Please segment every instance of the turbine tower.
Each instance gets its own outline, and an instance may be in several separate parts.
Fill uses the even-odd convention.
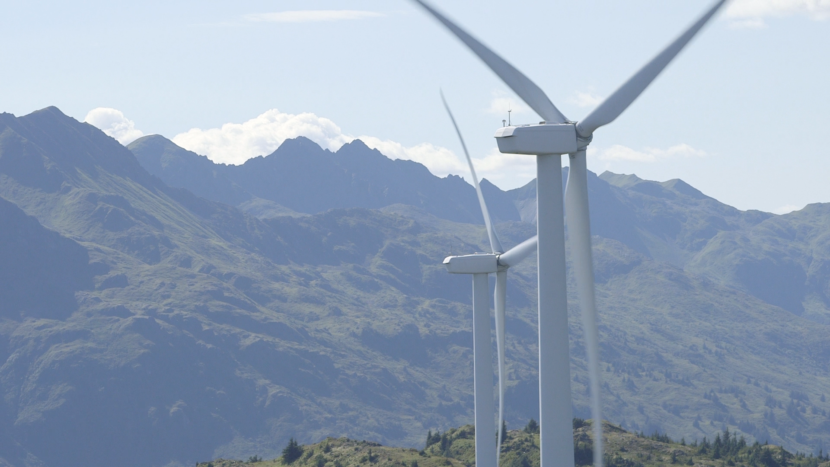
[[[491,248],[491,254],[477,254],[462,256],[449,256],[443,262],[451,274],[473,274],[473,318],[474,355],[475,439],[476,467],[497,467],[499,459],[504,416],[504,396],[506,379],[505,364],[505,332],[504,328],[505,316],[507,271],[510,267],[519,263],[533,252],[536,247],[536,237],[531,238],[504,253],[489,214],[474,167],[463,138],[452,113],[442,93],[441,98],[458,136],[468,163],[485,223]],[[489,320],[490,314],[488,294],[490,273],[496,273],[495,303],[499,385],[499,410],[497,444],[493,445],[492,433],[494,433],[492,395],[492,362]]]
[[[594,464],[602,466],[602,432],[599,391],[600,383],[598,335],[596,321],[587,183],[586,149],[591,142],[595,130],[614,121],[645,89],[718,11],[727,0],[718,0],[709,10],[580,122],[570,121],[560,112],[540,88],[522,73],[424,1],[414,0],[445,26],[473,52],[515,92],[525,103],[544,119],[539,125],[499,127],[495,135],[499,149],[503,153],[535,155],[537,162],[537,218],[538,298],[541,467],[574,466],[566,285],[564,217],[566,205],[569,235],[588,355],[594,437]],[[564,153],[569,155],[570,167],[564,203],[562,198],[561,157]]]

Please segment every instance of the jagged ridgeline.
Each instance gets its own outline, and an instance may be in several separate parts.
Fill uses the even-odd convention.
[[[607,467],[653,467],[671,465],[781,467],[830,467],[830,456],[822,452],[815,455],[789,452],[779,446],[749,442],[742,436],[729,432],[717,433],[713,440],[705,439],[688,443],[685,439],[675,440],[664,434],[645,435],[627,431],[607,422],[602,425],[607,448],[604,463]],[[436,467],[445,466],[466,467],[475,465],[474,440],[474,426],[468,425],[441,433],[430,432],[424,449],[386,447],[372,442],[329,438],[319,443],[305,446],[294,446],[290,456],[283,455],[276,459],[266,460],[254,455],[246,461],[221,459],[199,463],[196,467],[240,467],[253,464],[263,467],[275,466],[310,467],[344,467],[362,465],[372,465],[396,467]],[[529,426],[524,429],[508,431],[502,449],[500,465],[507,467],[539,467],[539,432]],[[579,467],[593,466],[591,421],[574,419],[575,464]]]
[[[484,251],[488,248],[474,189],[457,176],[439,178],[412,161],[394,161],[356,141],[332,153],[304,139],[286,141],[278,150],[238,166],[221,166],[155,135],[126,148],[97,129],[49,108],[21,117],[0,115],[0,465],[185,466],[210,458],[278,458],[292,437],[302,445],[330,438],[364,439],[421,450],[428,430],[444,432],[473,421],[470,282],[447,274],[441,263],[446,254]],[[830,447],[830,346],[828,321],[830,205],[817,204],[784,216],[730,208],[678,180],[660,183],[607,173],[589,178],[600,325],[604,415],[627,430],[710,441],[726,429],[751,443],[768,441],[792,452],[817,453]],[[517,266],[509,281],[507,426],[514,429],[538,414],[535,263]],[[534,235],[535,186],[506,191],[483,182],[505,248]],[[578,305],[569,304],[575,415],[588,417],[587,378]]]

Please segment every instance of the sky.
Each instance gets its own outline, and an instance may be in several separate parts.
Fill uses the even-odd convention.
[[[441,104],[439,89],[443,90],[460,125],[480,175],[506,190],[520,186],[534,178],[534,157],[499,154],[493,135],[511,110],[512,123],[534,123],[540,120],[484,65],[430,17],[407,0],[164,1],[118,2],[93,0],[72,2],[0,0],[0,111],[21,115],[52,105],[79,120],[98,126],[126,145],[141,135],[160,134],[217,162],[239,164],[251,157],[269,154],[287,138],[306,136],[332,151],[357,137],[390,157],[421,161],[436,175],[459,174],[470,180],[457,137]],[[650,180],[683,179],[710,196],[738,208],[784,213],[815,202],[830,202],[830,153],[826,142],[830,120],[830,0],[733,0],[619,119],[595,133],[588,160],[589,170],[631,173]],[[439,9],[530,77],[570,120],[580,120],[712,4],[711,0],[512,0],[432,0]]]

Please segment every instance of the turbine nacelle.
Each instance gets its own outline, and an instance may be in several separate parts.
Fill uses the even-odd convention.
[[[586,139],[581,137],[577,132],[576,123],[572,122],[562,123],[551,123],[541,122],[540,124],[502,127],[496,131],[495,136],[500,152],[504,153],[533,155],[548,154],[569,154],[585,148],[590,142],[590,138]]]
[[[456,274],[484,274],[495,273],[499,271],[498,259],[498,255],[494,254],[471,254],[473,255],[455,256],[446,257],[443,263],[447,269],[449,273]]]

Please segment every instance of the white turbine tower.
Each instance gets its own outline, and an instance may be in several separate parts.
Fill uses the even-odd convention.
[[[452,113],[442,93],[442,100],[460,141],[471,172],[491,246],[491,254],[480,254],[447,257],[444,262],[449,272],[457,274],[473,274],[473,308],[475,423],[475,454],[477,467],[496,467],[499,461],[504,409],[504,396],[506,379],[505,364],[505,315],[507,270],[527,257],[536,247],[536,237],[527,240],[504,253],[489,214],[474,167],[463,138]],[[488,275],[496,272],[495,306],[499,385],[499,409],[497,442],[495,447],[492,438],[494,431],[492,397],[492,362],[489,319],[490,315],[488,294],[489,290]]]
[[[620,87],[581,122],[569,121],[553,104],[541,89],[518,70],[422,0],[415,0],[466,45],[531,108],[545,120],[538,125],[500,127],[495,134],[501,153],[537,155],[538,322],[539,328],[540,436],[541,467],[561,466],[570,467],[574,466],[566,286],[564,222],[561,175],[561,155],[569,154],[570,168],[565,199],[574,269],[580,301],[589,366],[594,437],[594,464],[602,466],[602,433],[599,392],[600,384],[598,335],[596,321],[587,185],[586,150],[598,128],[612,122],[634,101],[727,1],[719,0],[697,21]]]

